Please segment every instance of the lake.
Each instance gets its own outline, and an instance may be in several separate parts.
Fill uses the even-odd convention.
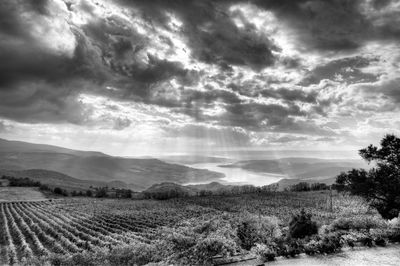
[[[223,184],[224,183],[247,184],[258,186],[268,185],[276,182],[283,178],[287,178],[286,175],[270,173],[258,173],[239,168],[234,168],[220,167],[220,165],[224,163],[197,163],[199,164],[194,164],[186,165],[193,168],[204,169],[225,174],[225,177],[221,180]]]

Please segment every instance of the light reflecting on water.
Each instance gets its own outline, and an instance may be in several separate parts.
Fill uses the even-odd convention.
[[[249,171],[239,168],[232,168],[220,167],[221,163],[202,163],[198,164],[192,164],[187,166],[200,169],[205,169],[225,174],[225,176],[221,181],[232,183],[249,184],[253,185],[258,186],[268,185],[276,182],[283,178],[287,178],[287,176],[281,174],[267,173],[257,173]]]

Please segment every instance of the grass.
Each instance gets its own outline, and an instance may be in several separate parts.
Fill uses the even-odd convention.
[[[46,197],[38,188],[28,187],[0,187],[0,202],[24,201],[35,201],[42,200],[46,199]]]

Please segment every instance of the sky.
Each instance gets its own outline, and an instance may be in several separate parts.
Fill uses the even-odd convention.
[[[400,134],[400,1],[393,0],[120,0],[2,0],[0,6],[0,138],[50,144],[85,150],[97,150],[114,155],[131,156],[194,152],[211,154],[221,150],[355,150],[372,143],[376,144],[387,133]]]

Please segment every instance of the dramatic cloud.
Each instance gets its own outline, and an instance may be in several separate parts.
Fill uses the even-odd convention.
[[[145,151],[159,151],[163,146],[172,150],[180,142],[179,150],[201,149],[204,142],[209,149],[225,146],[251,147],[256,146],[292,148],[314,145],[320,147],[362,145],[379,136],[379,129],[393,132],[397,130],[399,121],[390,118],[398,116],[400,97],[400,3],[395,0],[220,0],[150,0],[95,0],[4,0],[0,5],[0,136],[29,140],[34,134],[39,142],[46,142],[46,134],[52,134],[52,141],[73,145],[68,135],[78,131],[82,138],[77,148],[89,148],[95,135],[98,139],[97,145],[108,136],[114,143],[108,152],[115,153],[128,141]]]

